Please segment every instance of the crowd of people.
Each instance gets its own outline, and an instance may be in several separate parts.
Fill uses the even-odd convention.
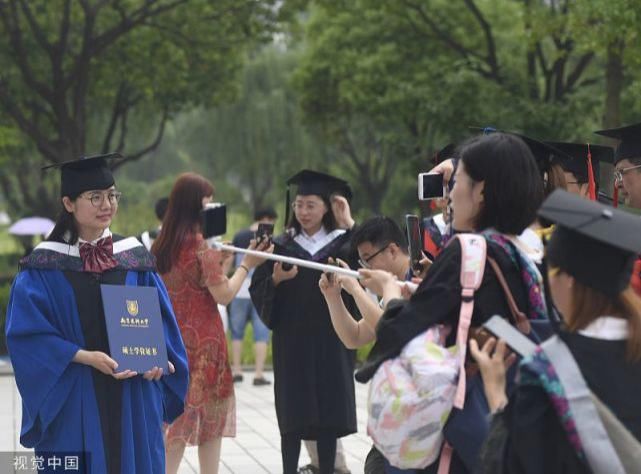
[[[84,158],[60,165],[62,212],[51,235],[22,260],[11,291],[6,328],[7,342],[23,404],[21,443],[37,452],[80,452],[87,473],[177,473],[186,446],[197,446],[201,473],[218,473],[222,438],[236,435],[234,383],[242,380],[240,353],[246,325],[252,322],[256,363],[253,386],[270,386],[263,372],[270,334],[273,351],[273,385],[284,473],[348,473],[340,438],[356,432],[355,382],[370,383],[368,432],[374,442],[363,469],[367,473],[540,473],[641,472],[641,219],[633,210],[641,208],[641,124],[597,132],[620,140],[617,148],[584,144],[540,141],[518,134],[486,129],[458,146],[450,145],[437,154],[431,173],[443,175],[444,193],[422,225],[424,257],[417,268],[411,258],[405,233],[393,218],[378,215],[358,224],[351,215],[352,189],[344,179],[305,169],[288,179],[285,232],[274,237],[256,234],[260,225],[273,225],[278,215],[273,209],[256,210],[253,225],[235,235],[234,246],[264,253],[232,253],[214,248],[201,228],[201,211],[215,198],[214,184],[196,173],[179,175],[168,198],[156,205],[160,226],[136,239],[110,233],[120,197],[109,164],[118,154]],[[111,358],[100,284],[149,287],[157,289],[168,364],[140,374],[119,365]],[[217,305],[230,305],[232,362]],[[612,164],[615,188],[611,196],[601,184],[601,163]],[[499,314],[516,333],[494,334],[488,321]],[[364,365],[355,370],[355,349],[373,343]],[[303,440],[313,463],[298,467]],[[298,259],[298,266],[270,258],[270,254]],[[307,265],[326,264],[324,272]],[[532,349],[523,350],[522,336]],[[616,209],[621,200],[629,209]]]

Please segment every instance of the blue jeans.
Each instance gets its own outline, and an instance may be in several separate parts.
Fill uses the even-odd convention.
[[[267,343],[269,340],[269,330],[260,319],[251,299],[237,298],[232,301],[229,306],[229,325],[231,329],[232,340],[243,340],[246,325],[251,320],[253,328],[254,342],[263,342]]]

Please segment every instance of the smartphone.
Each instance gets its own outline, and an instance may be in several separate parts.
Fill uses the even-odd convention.
[[[419,273],[424,269],[420,263],[423,258],[423,252],[422,254],[423,244],[421,230],[418,216],[414,215],[406,215],[405,218],[409,254],[411,263],[411,267],[414,272]]]
[[[226,205],[222,203],[208,203],[200,213],[202,231],[204,239],[221,236],[226,233]]]
[[[447,189],[444,185],[443,174],[427,173],[420,173],[418,176],[418,199],[422,201],[444,198],[446,197]]]
[[[262,243],[266,239],[270,244],[272,237],[274,228],[274,224],[270,223],[259,223],[257,229],[255,233],[255,238],[258,244]]]
[[[526,357],[532,355],[537,347],[536,344],[529,339],[522,333],[499,315],[494,315],[481,326],[483,328],[494,336],[499,339],[503,339],[510,348],[513,351],[522,357]],[[482,343],[477,338],[477,342]]]

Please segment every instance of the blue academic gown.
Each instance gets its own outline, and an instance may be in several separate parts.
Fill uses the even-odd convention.
[[[163,422],[170,423],[182,413],[188,385],[188,369],[186,352],[165,286],[154,270],[154,258],[135,238],[122,239],[114,236],[114,256],[119,266],[100,275],[83,272],[77,247],[55,242],[43,242],[21,262],[21,269],[12,286],[7,314],[6,329],[7,342],[18,388],[22,398],[22,425],[20,441],[23,446],[35,449],[36,453],[82,453],[90,474],[115,473],[163,473],[165,469]],[[109,351],[99,286],[102,283],[155,287],[158,291],[168,355],[176,370],[174,374],[163,376],[160,381],[147,381],[140,375],[121,382],[89,366],[71,362],[78,349]]]

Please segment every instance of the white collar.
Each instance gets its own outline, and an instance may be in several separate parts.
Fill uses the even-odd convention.
[[[71,245],[64,243],[49,241],[45,241],[38,244],[34,250],[47,250],[75,257],[80,257],[79,248],[79,244]],[[113,251],[114,255],[138,247],[144,247],[142,243],[135,237],[129,237],[124,239],[114,242],[113,247]]]
[[[324,226],[321,226],[321,227],[317,232],[312,235],[311,235],[307,233],[303,230],[302,229],[299,235],[300,235],[304,238],[314,243],[319,241],[327,236],[327,232]]]
[[[584,336],[597,339],[608,340],[624,340],[628,338],[629,333],[627,320],[610,316],[601,316],[583,329],[578,331],[578,333]]]
[[[306,232],[302,231],[294,237],[294,240],[312,256],[339,236],[347,232],[343,229],[337,229],[329,233],[328,234],[324,227],[320,227],[322,228],[312,236],[309,236]]]
[[[77,247],[84,243],[89,243],[92,245],[96,245],[97,242],[102,239],[108,237],[112,237],[112,234],[109,228],[106,228],[103,232],[101,236],[89,242],[80,238],[78,238],[78,240],[75,245]]]

